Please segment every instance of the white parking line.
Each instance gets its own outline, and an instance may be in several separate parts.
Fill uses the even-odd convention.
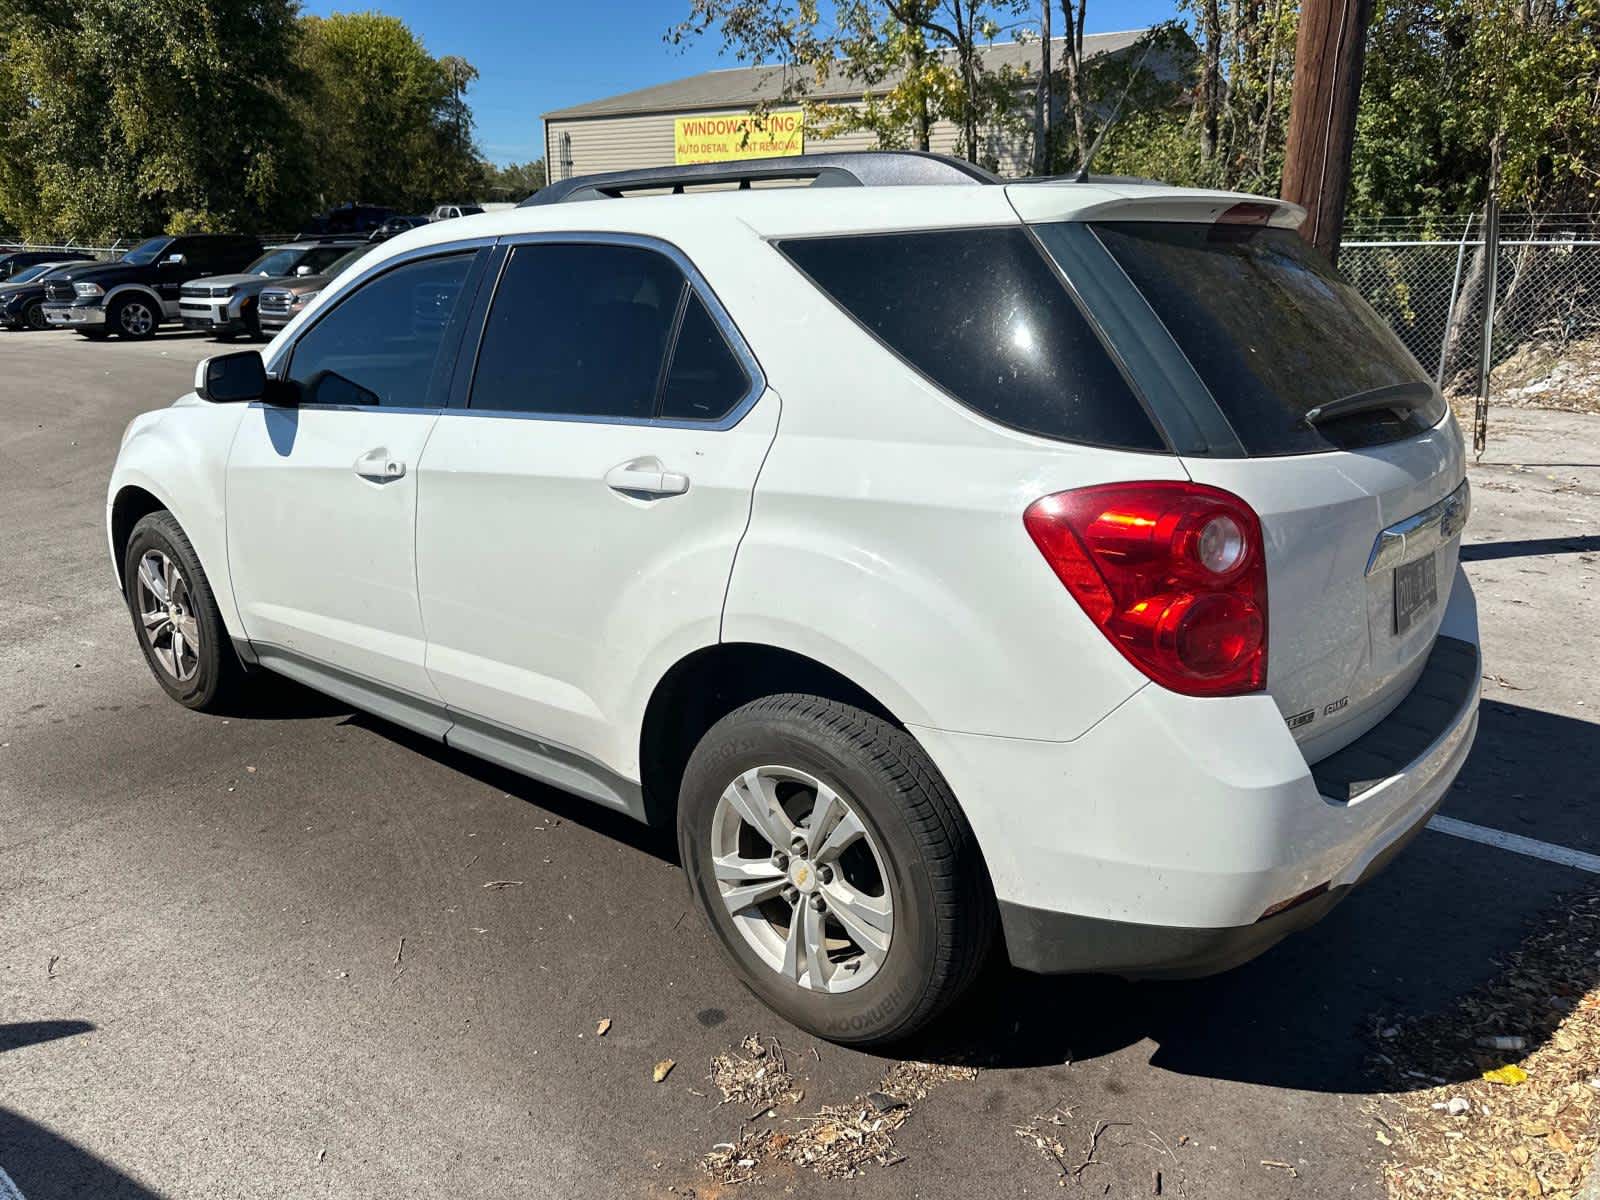
[[[1443,816],[1435,816],[1427,823],[1430,829],[1456,837],[1595,874],[1600,874],[1600,856]]]

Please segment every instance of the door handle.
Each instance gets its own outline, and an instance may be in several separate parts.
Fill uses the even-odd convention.
[[[612,468],[604,476],[605,483],[614,490],[630,494],[662,497],[685,494],[689,488],[689,478],[684,474],[664,470],[659,459],[648,457],[628,461]]]
[[[406,472],[406,463],[390,456],[386,448],[379,447],[358,458],[354,465],[354,470],[357,475],[370,480],[382,482],[403,478]]]

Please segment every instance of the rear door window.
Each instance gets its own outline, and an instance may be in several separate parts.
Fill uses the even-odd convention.
[[[734,410],[752,385],[706,306],[677,265],[663,253],[633,245],[564,242],[515,246],[503,271],[483,333],[469,404],[474,409],[594,419],[716,421]]]
[[[1014,227],[785,239],[778,248],[839,306],[892,352],[959,402],[1003,426],[1049,438],[1142,451],[1167,449],[1138,398],[1055,272],[1024,229]]]
[[[1445,405],[1439,396],[1406,413],[1379,411],[1353,414],[1310,427],[1302,420],[1311,409],[1354,395],[1403,384],[1428,383],[1428,376],[1365,300],[1292,230],[1272,227],[1168,222],[1104,222],[1090,226],[1152,307],[1211,393],[1249,454],[1260,456],[1305,453],[1380,444],[1425,432],[1444,417]]]

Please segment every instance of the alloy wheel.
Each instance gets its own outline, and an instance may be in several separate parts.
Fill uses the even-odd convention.
[[[766,965],[803,989],[839,994],[860,986],[877,974],[887,956],[893,933],[894,913],[883,856],[871,833],[849,800],[820,778],[795,768],[773,765],[749,769],[730,782],[718,800],[710,830],[713,873],[720,898],[745,942]]]
[[[25,324],[28,329],[35,331],[41,331],[47,328],[47,323],[41,303],[33,303],[25,312]]]
[[[138,566],[136,593],[141,629],[153,656],[166,674],[181,684],[193,679],[199,668],[200,634],[188,585],[179,566],[162,551],[151,549],[143,555]]]
[[[119,325],[121,331],[135,337],[142,337],[152,332],[155,326],[154,314],[143,301],[132,300],[124,302],[120,310]]]

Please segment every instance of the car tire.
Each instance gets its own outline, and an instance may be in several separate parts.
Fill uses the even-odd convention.
[[[185,532],[170,512],[161,509],[142,518],[133,528],[123,558],[124,593],[139,644],[155,678],[171,697],[187,707],[202,712],[230,711],[243,685],[244,671],[222,620],[211,585]]]
[[[19,320],[19,327],[31,331],[44,331],[48,326],[44,314],[42,301],[32,301],[24,309]]]
[[[160,323],[160,313],[148,298],[138,295],[129,295],[116,300],[108,314],[108,325],[119,338],[130,340],[146,340],[153,338]]]
[[[858,707],[814,696],[782,693],[749,703],[715,723],[692,752],[680,788],[677,840],[691,889],[742,981],[767,1005],[802,1028],[839,1043],[862,1045],[901,1041],[932,1021],[971,985],[995,943],[996,911],[989,879],[971,829],[937,768],[908,732]]]

